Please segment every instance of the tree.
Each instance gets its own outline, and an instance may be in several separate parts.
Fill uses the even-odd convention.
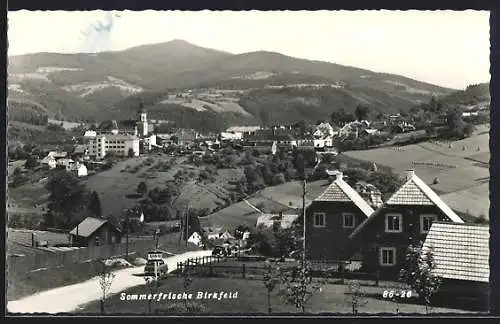
[[[294,163],[295,168],[299,174],[303,176],[305,171],[305,159],[303,154],[302,153],[298,153],[296,156]]]
[[[135,156],[135,152],[134,152],[133,148],[129,148],[128,152],[127,154],[129,158],[131,158]]]
[[[275,270],[269,262],[267,265],[267,270],[263,278],[263,282],[267,292],[268,306],[268,312],[270,315],[272,311],[271,304],[271,293],[279,283],[279,273],[276,272],[276,268]]]
[[[286,302],[293,305],[305,313],[307,303],[314,294],[321,291],[322,282],[314,282],[311,273],[312,268],[310,262],[301,262],[297,265],[292,267],[282,269],[278,268],[277,270],[281,275],[280,282],[286,286],[280,292]]]
[[[105,302],[113,281],[115,277],[114,273],[109,271],[109,267],[105,264],[103,260],[99,260],[98,263],[98,281],[100,289],[101,289],[102,295],[100,302],[101,306],[101,312],[104,313],[105,311]]]
[[[465,124],[460,113],[457,108],[449,111],[446,117],[447,126],[449,130],[453,135],[458,136],[462,135]]]
[[[82,206],[87,193],[86,188],[74,174],[63,170],[56,170],[50,174],[46,187],[50,194],[48,207],[50,216],[48,219],[56,222],[48,225],[55,226],[64,225],[68,227],[72,226],[72,219],[76,211],[80,210]]]
[[[348,286],[346,294],[346,301],[351,307],[353,316],[357,316],[359,308],[365,305],[366,305],[367,301],[365,298],[366,294],[362,291],[361,286],[359,282],[355,280],[348,282]]]
[[[164,284],[166,278],[166,274],[162,273],[157,275],[159,276],[156,278],[149,276],[144,277],[147,286],[150,294],[153,295],[157,293],[159,288]],[[152,312],[152,300],[148,298],[148,311],[150,315]]]
[[[183,270],[181,274],[182,276],[182,283],[184,291],[187,292],[188,289],[191,285],[193,281],[193,279],[191,275],[190,270],[186,262],[186,265]],[[188,300],[186,299],[184,299],[184,305],[187,311],[188,307]]]
[[[368,118],[370,114],[370,108],[366,106],[362,105],[358,105],[355,110],[355,116],[358,121],[364,120],[368,119]]]
[[[93,191],[90,196],[89,198],[89,202],[88,207],[89,211],[93,213],[96,217],[100,218],[102,215],[102,210],[100,201],[98,193],[95,191]]]
[[[341,126],[348,122],[350,122],[354,120],[354,116],[351,114],[346,112],[344,108],[341,108],[331,113],[330,117],[332,124],[339,126]]]
[[[435,126],[432,125],[428,126],[425,130],[427,135],[429,136],[433,136],[437,135],[437,130]]]
[[[187,241],[191,235],[195,232],[201,233],[201,226],[199,218],[196,214],[195,210],[190,208],[186,208],[181,218],[181,228],[183,229],[181,234],[183,239]],[[188,225],[187,233],[187,237],[186,234],[186,215],[187,217],[187,227]]]
[[[475,129],[474,125],[470,123],[467,123],[464,128],[463,130],[464,134],[466,137],[470,137],[473,133]]]
[[[15,175],[19,175],[23,172],[22,171],[20,167],[16,167],[13,172],[14,177]]]
[[[138,185],[137,190],[138,193],[142,195],[146,194],[148,191],[147,185],[146,185],[145,181],[141,181]]]
[[[39,165],[39,163],[36,157],[32,155],[29,155],[24,165],[25,168],[28,169],[32,169],[37,166]]]
[[[422,251],[422,242],[413,242],[408,246],[404,267],[400,272],[400,281],[412,288],[418,295],[420,300],[425,304],[426,313],[428,314],[432,296],[440,289],[441,279],[434,274],[435,265],[433,257],[432,248]]]

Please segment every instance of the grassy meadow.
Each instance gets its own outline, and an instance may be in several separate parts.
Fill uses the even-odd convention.
[[[408,169],[415,169],[417,175],[434,189],[448,205],[456,211],[478,217],[482,214],[487,218],[489,213],[489,135],[488,126],[480,125],[472,136],[462,140],[450,142],[426,142],[403,146],[398,149],[389,147],[360,151],[351,151],[343,154],[360,160],[373,161],[378,164],[389,166],[396,172],[402,174]],[[439,179],[439,184],[432,184],[435,177]],[[437,162],[441,165],[429,165]]]

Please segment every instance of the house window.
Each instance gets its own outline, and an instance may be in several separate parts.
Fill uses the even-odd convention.
[[[421,233],[423,234],[428,233],[430,229],[433,222],[437,220],[437,219],[436,215],[432,215],[426,214],[428,215],[421,215],[420,219],[420,223]]]
[[[380,250],[379,261],[381,266],[394,266],[396,263],[396,248],[392,247],[381,247]]]
[[[314,227],[325,227],[326,225],[326,217],[325,213],[315,213],[313,214],[314,220]]]
[[[385,227],[385,231],[389,233],[401,233],[402,231],[402,215],[400,214],[387,214],[386,216]]]
[[[354,228],[355,226],[355,215],[351,213],[344,213],[343,216],[343,227],[346,228]]]
[[[96,235],[95,240],[95,246],[99,246],[100,244],[100,239],[98,235]]]

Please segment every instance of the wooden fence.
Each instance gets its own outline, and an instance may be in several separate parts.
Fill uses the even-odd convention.
[[[205,277],[226,277],[248,279],[262,279],[269,269],[261,260],[248,260],[236,257],[231,257],[207,256],[206,257],[194,258],[189,259],[184,262],[177,263],[177,273],[181,273],[186,270],[193,275]],[[330,262],[312,262],[312,276],[318,278],[339,279],[341,284],[347,279],[372,280],[377,287],[380,280],[378,273],[371,273],[356,271],[349,271],[350,261],[334,261]],[[289,264],[281,265],[285,268],[295,266],[291,261]]]
[[[38,269],[49,268],[55,268],[76,263],[86,262],[103,258],[107,258],[126,255],[126,244],[115,244],[91,247],[86,247],[68,251],[59,251],[55,252],[47,251],[41,251],[37,253],[27,254],[24,256],[8,256],[7,263],[8,261],[9,272],[14,273],[19,273],[32,271]],[[152,249],[152,243],[150,239],[149,241],[136,241],[129,243],[128,251],[130,253],[134,252],[142,254]]]

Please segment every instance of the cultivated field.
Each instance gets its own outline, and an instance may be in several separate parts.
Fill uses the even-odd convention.
[[[233,204],[210,215],[200,219],[202,226],[212,226],[233,229],[239,225],[244,224],[250,226],[255,226],[258,218],[261,214],[249,205],[255,206],[264,213],[277,213],[281,211],[285,213],[296,213],[298,208],[302,208],[302,183],[299,181],[293,181],[279,185],[266,188],[258,192],[247,198],[247,202],[243,201]],[[311,182],[307,184],[307,188],[306,203],[308,203],[326,189],[328,182],[325,180]]]
[[[179,97],[175,95],[170,95],[160,102],[164,104],[176,104],[188,108],[194,109],[198,111],[204,111],[209,110],[216,112],[233,112],[248,115],[250,114],[242,107],[238,103],[239,98],[220,93],[198,93],[195,98],[193,95],[186,95],[186,97]]]
[[[58,120],[50,119],[47,121],[51,124],[55,124],[60,125],[62,124],[62,127],[65,129],[72,129],[77,127],[81,125],[81,123],[64,121]]]
[[[345,155],[361,160],[372,161],[378,164],[389,166],[396,172],[403,174],[409,168],[415,169],[417,175],[434,189],[450,207],[458,212],[467,213],[476,217],[483,215],[488,218],[489,210],[489,134],[487,126],[482,125],[477,127],[475,134],[469,138],[462,140],[447,143],[439,142],[427,142],[394,148],[380,148],[371,150],[346,152]],[[439,178],[439,183],[434,185],[432,183],[435,177]]]
[[[176,293],[185,291],[193,294],[195,299],[198,291],[207,292],[238,292],[237,298],[233,299],[211,300],[193,300],[206,307],[205,314],[220,314],[224,313],[241,314],[268,314],[267,290],[261,280],[221,278],[195,278],[191,286],[186,291],[182,285],[182,279],[176,277],[168,278],[168,283],[166,287],[160,287],[158,292],[166,293],[171,292]],[[347,285],[333,284],[327,284],[322,287],[322,291],[311,297],[306,307],[306,313],[335,313],[350,314],[353,310],[346,300]],[[366,305],[359,308],[359,313],[366,313],[370,314],[383,313],[395,315],[398,307],[400,313],[425,313],[425,307],[418,304],[413,298],[402,302],[398,305],[381,297],[385,287],[361,287],[365,294]],[[111,297],[107,302],[106,311],[112,313],[144,314],[148,312],[148,300],[120,301],[120,293]],[[271,301],[272,313],[276,314],[283,313],[301,313],[298,309],[293,306],[284,303],[282,298],[278,294],[278,288],[271,293]],[[477,312],[440,307],[432,307],[432,313],[472,313]],[[97,313],[100,311],[98,302],[93,302],[80,309],[79,314]],[[163,300],[152,302],[152,312],[164,309],[176,301]],[[128,289],[125,293],[134,294],[147,294],[149,290],[143,286]]]

